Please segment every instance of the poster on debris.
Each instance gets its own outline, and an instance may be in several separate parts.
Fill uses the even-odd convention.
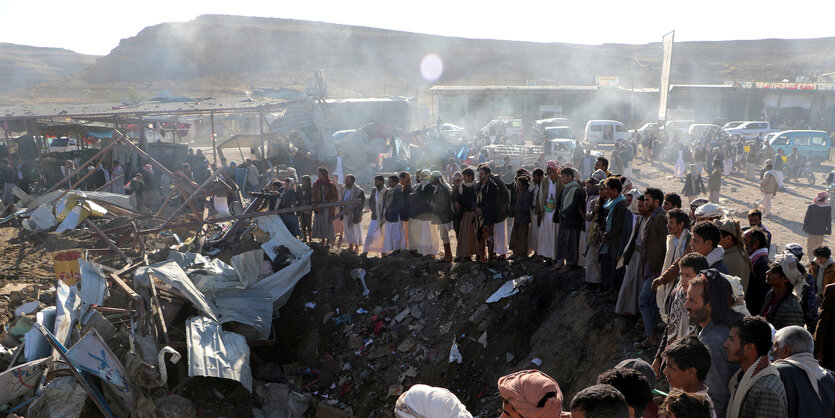
[[[56,278],[60,280],[70,287],[81,280],[81,272],[79,260],[82,256],[81,250],[67,250],[65,251],[56,252],[53,257]]]
[[[36,387],[43,373],[46,368],[48,359],[44,358],[17,366],[6,371],[0,374],[0,405],[3,405],[27,393],[34,393]]]

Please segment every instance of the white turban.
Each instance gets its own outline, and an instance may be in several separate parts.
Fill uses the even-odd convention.
[[[433,387],[421,384],[416,384],[398,398],[395,408],[395,413],[398,418],[472,418],[472,416],[454,394],[444,388]]]

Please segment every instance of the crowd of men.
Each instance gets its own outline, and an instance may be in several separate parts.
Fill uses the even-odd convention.
[[[540,160],[514,171],[507,159],[503,165],[482,162],[473,167],[453,159],[439,169],[376,176],[367,192],[352,175],[320,166],[314,178],[288,170],[287,178],[266,181],[251,162],[214,168],[228,172],[244,190],[258,190],[263,184],[270,197],[262,210],[301,208],[280,216],[290,232],[305,241],[318,240],[324,245],[347,245],[350,252],[390,254],[407,251],[431,258],[443,253],[440,261],[493,263],[502,259],[531,259],[551,265],[557,274],[581,269],[588,289],[615,303],[615,313],[636,318],[644,332],[635,346],[656,351],[651,365],[637,359],[602,374],[595,385],[580,391],[568,406],[571,416],[658,416],[659,408],[651,396],[657,380],[666,378],[671,390],[660,408],[669,417],[832,417],[835,411],[835,262],[823,236],[831,234],[831,208],[827,191],[820,192],[809,207],[803,225],[808,245],[788,244],[783,250],[770,252],[772,235],[762,220],[770,215],[770,199],[783,185],[783,157],[758,140],[740,149],[740,141],[712,136],[696,140],[690,146],[673,145],[669,154],[652,139],[647,143],[639,137],[617,144],[611,158],[593,157],[578,144],[572,163]],[[562,394],[556,382],[540,371],[522,371],[499,379],[499,388],[508,416],[563,416]],[[726,215],[718,203],[723,177],[744,166],[746,176],[755,179],[758,163],[766,162],[759,174],[763,198],[743,222]],[[416,385],[397,401],[397,416],[460,416],[467,411],[448,390]],[[628,176],[641,144],[645,160],[664,158],[674,164],[674,176],[685,180],[681,194],[650,187],[639,191]],[[136,193],[144,205],[159,205],[159,178],[147,164],[123,186],[128,193]],[[210,177],[210,169],[203,156],[179,170],[196,181]],[[2,161],[0,175],[5,179],[13,174]],[[369,213],[370,225],[363,231],[363,218]],[[700,175],[708,167],[708,187]],[[457,243],[453,252],[450,238],[453,233]],[[709,191],[709,200],[698,196]]]

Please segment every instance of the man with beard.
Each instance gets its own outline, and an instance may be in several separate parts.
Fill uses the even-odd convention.
[[[579,247],[580,233],[584,226],[585,202],[585,192],[584,188],[577,179],[579,173],[575,168],[565,167],[560,172],[561,180],[564,185],[561,195],[557,203],[559,216],[554,216],[554,221],[559,223],[556,253],[556,259],[559,263],[564,260],[564,265],[559,272],[564,273],[577,266],[579,255]]]
[[[384,237],[384,230],[385,218],[383,209],[385,202],[384,196],[388,190],[385,186],[384,182],[385,180],[383,176],[379,175],[374,177],[374,187],[371,191],[368,200],[368,205],[371,212],[371,219],[364,243],[364,253],[368,253],[369,251],[382,252]]]
[[[758,316],[746,316],[732,325],[724,347],[729,361],[740,364],[740,368],[731,379],[729,384],[732,389],[731,402],[728,407],[727,418],[787,417],[787,405],[786,394],[778,369],[771,364],[768,356],[772,346],[771,328],[765,318]]]
[[[406,233],[406,226],[408,222],[408,193],[403,191],[403,187],[398,176],[393,175],[388,178],[389,186],[384,195],[384,202],[383,211],[385,219],[385,228],[383,238],[383,243],[382,254],[387,255],[396,251],[407,250],[408,247]]]
[[[505,187],[504,184],[499,185],[492,179],[490,167],[486,164],[478,165],[479,182],[476,187],[476,214],[478,227],[479,249],[479,255],[482,262],[486,261],[483,256],[483,252],[485,247],[487,248],[487,258],[491,261],[495,258],[494,245],[494,236],[495,230],[494,225],[498,224],[499,208],[497,204],[499,191],[499,187]]]
[[[730,284],[713,269],[707,269],[690,282],[687,292],[687,299],[684,305],[692,323],[697,325],[697,335],[700,341],[708,347],[711,353],[711,365],[705,381],[710,396],[714,403],[717,416],[722,417],[726,416],[730,395],[728,387],[728,383],[731,376],[737,369],[737,365],[730,363],[723,346],[730,332],[730,328],[727,324],[731,310]],[[712,273],[707,276],[706,272]]]

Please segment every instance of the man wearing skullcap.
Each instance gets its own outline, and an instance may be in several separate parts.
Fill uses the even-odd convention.
[[[542,216],[538,219],[539,223],[537,250],[538,255],[544,257],[548,260],[554,260],[556,256],[556,244],[557,232],[559,224],[555,222],[554,218],[559,216],[558,211],[558,200],[562,192],[564,186],[559,173],[560,167],[557,161],[552,160],[547,162],[546,176],[542,181],[540,185],[540,192],[539,203],[543,209]]]
[[[432,204],[432,226],[438,229],[441,241],[444,247],[444,254],[443,261],[450,263],[453,259],[450,243],[449,233],[453,230],[453,212],[450,187],[445,180],[441,171],[433,171],[431,174],[431,181],[435,188]]]
[[[415,251],[419,254],[425,256],[435,256],[439,251],[437,227],[432,226],[432,209],[431,204],[434,197],[435,188],[430,181],[431,173],[427,170],[419,170],[418,175],[421,182],[414,189],[410,197],[409,216],[409,249]]]

